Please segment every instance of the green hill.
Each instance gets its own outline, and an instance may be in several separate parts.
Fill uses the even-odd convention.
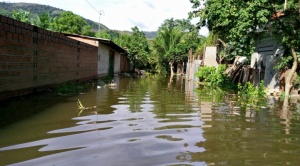
[[[31,19],[35,19],[37,15],[41,15],[43,13],[49,13],[52,19],[53,18],[57,16],[60,16],[61,13],[65,11],[66,10],[64,10],[47,5],[43,5],[32,3],[12,3],[0,2],[0,14],[3,15],[10,17],[11,17],[12,13],[13,10],[17,10],[21,9],[27,11],[29,11],[31,14]],[[84,19],[88,24],[92,26],[93,29],[98,29],[99,25],[99,23],[93,21],[85,18]],[[104,29],[108,29],[105,25],[101,24],[101,28]]]
[[[47,5],[44,5],[32,3],[12,3],[0,2],[0,14],[3,15],[10,17],[11,17],[12,13],[12,11],[20,10],[21,9],[27,11],[28,11],[31,13],[30,18],[31,20],[35,20],[37,17],[37,15],[41,15],[43,13],[49,13],[52,19],[53,18],[57,16],[61,16],[59,15],[66,10],[64,10],[61,9]],[[93,21],[85,18],[82,18],[96,31],[97,31],[99,27],[99,23]],[[152,39],[156,37],[157,33],[156,31],[150,32],[146,32],[148,31],[144,32],[146,37],[150,39]],[[101,25],[101,29],[104,30],[109,30],[109,28],[102,24]],[[122,32],[126,32],[124,31],[115,30],[113,31]]]

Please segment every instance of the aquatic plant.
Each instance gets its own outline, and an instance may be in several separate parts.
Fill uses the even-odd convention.
[[[69,83],[65,83],[61,84],[55,88],[55,90],[58,94],[63,95],[76,94],[86,92],[91,89],[92,85],[88,83],[71,82],[67,82]]]
[[[78,112],[77,110],[77,115],[80,116],[80,115],[84,110],[88,110],[96,108],[96,106],[88,107],[83,106],[82,102],[78,99],[77,102]]]
[[[258,87],[255,87],[252,83],[248,82],[245,84],[244,85],[238,84],[238,87],[239,101],[242,107],[246,107],[244,106],[249,105],[256,107],[261,105],[265,103],[266,96],[267,96],[264,85],[264,81],[261,81]]]

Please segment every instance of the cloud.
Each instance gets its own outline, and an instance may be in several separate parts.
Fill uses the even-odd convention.
[[[192,4],[187,0],[123,0],[82,0],[78,1],[70,0],[42,0],[44,1],[36,0],[10,0],[10,2],[19,2],[36,3],[48,5],[62,9],[71,11],[74,13],[86,18],[94,21],[99,23],[99,15],[98,11],[103,10],[104,14],[100,18],[100,22],[105,25],[110,29],[123,30],[131,30],[132,27],[137,26],[144,31],[156,31],[166,18],[167,19],[171,18],[178,19],[188,18],[188,12],[193,10],[191,9]],[[90,6],[87,1],[91,3],[93,7]]]
[[[150,2],[145,0],[144,2],[149,8],[154,9],[155,8],[153,4]]]
[[[147,27],[144,23],[130,19],[127,20],[132,23],[132,24],[136,26],[140,29],[147,29],[150,27]]]

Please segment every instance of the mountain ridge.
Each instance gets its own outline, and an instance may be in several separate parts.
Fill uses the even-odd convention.
[[[60,9],[52,6],[34,3],[23,3],[25,2],[18,3],[14,3],[0,2],[0,14],[3,15],[10,17],[11,17],[12,11],[15,10],[20,10],[20,9],[28,11],[32,14],[30,15],[31,19],[37,19],[37,15],[41,15],[43,13],[49,13],[52,19],[53,18],[57,16],[60,16],[61,13],[66,11],[67,10]],[[96,31],[99,29],[99,23],[96,22],[89,19],[87,19],[81,16],[92,28],[95,32]],[[150,39],[152,39],[156,37],[157,35],[157,31],[142,31],[144,32],[146,37]],[[119,30],[109,29],[108,27],[101,23],[101,29],[104,30],[110,30],[118,32],[128,32],[133,33],[130,31]]]

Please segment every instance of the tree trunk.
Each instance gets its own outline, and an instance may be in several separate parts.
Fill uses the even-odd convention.
[[[298,66],[298,60],[297,55],[295,51],[295,48],[293,47],[291,48],[293,59],[293,65],[285,80],[285,97],[283,107],[287,108],[288,104],[289,95],[292,87],[293,87],[293,84],[292,79]]]
[[[224,49],[227,47],[226,43],[222,40],[220,38],[216,39],[223,45]],[[224,59],[226,55],[224,53],[224,57],[223,58],[219,52],[219,64],[221,64],[223,59]]]
[[[173,80],[173,75],[171,75],[169,80],[168,87],[169,88],[173,87],[172,86]]]
[[[183,74],[183,63],[177,63],[177,75],[179,75]]]
[[[220,41],[220,43],[224,46],[222,47],[226,47],[226,43],[222,40],[219,38],[216,40]]]
[[[170,67],[171,77],[173,77],[174,73],[173,69],[174,67],[173,66],[174,62],[172,61],[169,62]]]

